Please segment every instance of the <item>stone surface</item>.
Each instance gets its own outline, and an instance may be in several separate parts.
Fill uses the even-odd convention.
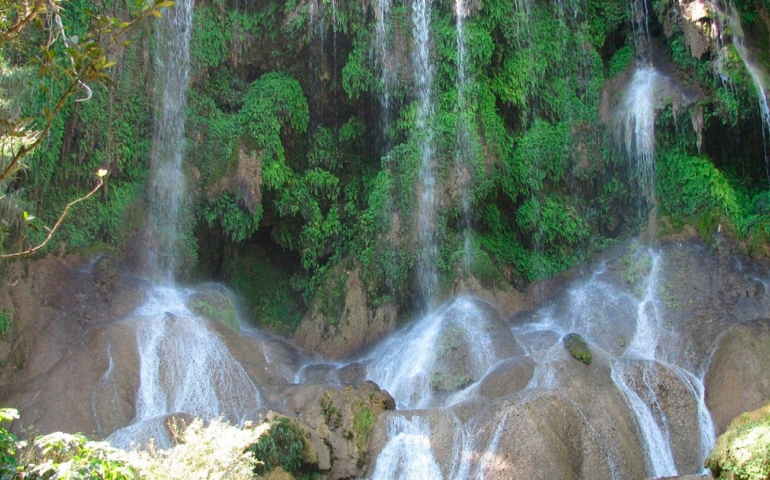
[[[350,260],[341,263],[328,275],[314,302],[311,310],[306,314],[294,335],[294,342],[301,347],[321,354],[330,359],[338,359],[348,357],[377,341],[395,329],[397,312],[395,306],[390,304],[375,308],[368,308],[366,290],[361,275],[361,266],[358,261]]]
[[[710,360],[705,378],[706,390],[706,403],[712,415],[718,435],[723,433],[732,419],[744,412],[758,408],[770,399],[770,319],[763,319],[744,323],[734,326],[718,339],[717,345]]]
[[[314,442],[319,450],[327,449],[331,466],[329,474],[331,479],[356,478],[361,477],[370,457],[369,443],[372,426],[362,419],[366,416],[373,415],[378,418],[383,412],[395,409],[395,400],[387,393],[372,382],[366,381],[357,388],[349,386],[340,390],[326,389],[315,404],[305,411],[299,418],[318,436],[318,440]]]

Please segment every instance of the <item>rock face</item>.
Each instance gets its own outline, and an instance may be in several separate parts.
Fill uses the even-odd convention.
[[[391,396],[372,382],[367,381],[357,388],[349,386],[341,390],[329,389],[325,390],[316,403],[300,416],[301,420],[309,426],[315,437],[311,437],[320,458],[328,458],[331,463],[327,465],[324,461],[319,462],[319,469],[328,470],[331,479],[355,478],[361,476],[364,468],[369,462],[370,451],[368,447],[372,429],[382,412],[395,409],[395,402]]]
[[[394,305],[389,304],[376,308],[368,308],[365,286],[361,276],[361,267],[359,261],[351,260],[338,265],[328,276],[314,303],[312,308],[303,319],[294,336],[294,340],[298,346],[321,354],[330,359],[340,359],[356,353],[380,339],[395,329],[397,312]]]
[[[718,434],[723,433],[731,420],[743,412],[750,411],[760,407],[770,399],[770,319],[762,319],[735,325],[718,339],[717,345],[711,358],[705,378],[706,390],[706,403],[712,415]]]
[[[133,343],[117,342],[118,348],[112,351],[107,348],[121,328],[110,330],[110,323],[136,308],[143,298],[141,281],[123,271],[113,258],[103,257],[84,265],[79,258],[48,257],[42,260],[15,263],[9,266],[4,279],[7,283],[0,291],[0,304],[12,311],[12,329],[9,349],[5,357],[0,360],[0,404],[17,407],[22,417],[16,428],[32,424],[37,432],[65,431],[72,432],[78,431],[98,437],[102,431],[131,418],[138,379],[135,369],[138,362]],[[104,387],[114,389],[114,395],[108,400],[92,390],[110,365],[127,370],[125,380],[118,385]],[[94,415],[95,409],[102,413]]]

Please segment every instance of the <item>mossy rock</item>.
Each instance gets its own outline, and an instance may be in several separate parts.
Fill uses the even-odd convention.
[[[705,466],[711,470],[715,478],[720,479],[743,480],[765,480],[770,479],[770,403],[756,410],[740,415],[732,421],[725,432],[717,440],[716,444],[706,461]]]
[[[236,314],[235,307],[226,290],[221,287],[206,287],[189,296],[187,303],[188,308],[194,313],[213,321],[221,323],[236,332],[240,332],[240,324]]]
[[[589,347],[587,343],[583,338],[583,337],[576,333],[570,333],[563,337],[562,340],[565,346],[570,352],[573,357],[587,365],[590,365],[592,355]]]

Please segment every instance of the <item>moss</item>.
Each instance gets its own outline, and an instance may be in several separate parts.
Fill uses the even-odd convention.
[[[706,465],[717,479],[746,480],[765,480],[770,478],[770,404],[752,412],[744,413],[732,421],[725,432],[717,439],[717,443],[706,461]]]
[[[359,405],[354,414],[353,421],[353,432],[355,437],[356,445],[358,449],[358,457],[357,462],[359,469],[365,465],[367,458],[367,447],[372,429],[377,420],[377,416],[370,408]]]
[[[591,352],[587,343],[580,334],[571,333],[562,338],[562,340],[565,346],[570,352],[573,357],[587,365],[590,365],[592,357]]]
[[[190,310],[197,314],[222,324],[236,332],[241,332],[241,325],[235,312],[235,307],[230,299],[224,293],[218,292],[207,292],[204,294],[199,294],[192,302],[190,306]]]

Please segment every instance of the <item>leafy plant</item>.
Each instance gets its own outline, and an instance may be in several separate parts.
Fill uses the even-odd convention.
[[[292,424],[291,420],[285,417],[281,417],[272,422],[269,430],[254,444],[247,449],[260,461],[254,466],[254,472],[259,475],[263,475],[269,472],[278,465],[296,478],[313,478],[313,472],[309,470],[304,460],[304,443],[301,435]]]
[[[20,446],[18,442],[17,437],[2,426],[3,423],[12,421],[19,418],[17,409],[4,408],[0,408],[0,479],[12,478],[16,471],[17,454]]]

